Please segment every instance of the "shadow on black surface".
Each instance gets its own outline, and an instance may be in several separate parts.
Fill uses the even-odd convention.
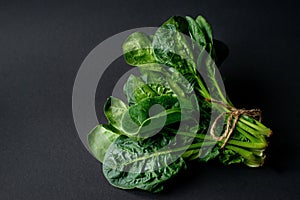
[[[267,157],[265,163],[265,167],[271,168],[272,169],[279,173],[283,173],[285,172],[294,166],[295,166],[295,158],[299,157],[298,156],[297,151],[292,145],[290,145],[281,138],[278,131],[278,135],[276,135],[276,133],[271,136],[268,148],[267,147],[266,153]]]

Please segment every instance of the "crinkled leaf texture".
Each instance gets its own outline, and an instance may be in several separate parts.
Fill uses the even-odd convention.
[[[171,142],[173,140],[165,136],[157,136],[157,139],[152,138],[141,141],[136,141],[124,136],[119,136],[108,149],[104,159],[103,170],[105,176],[109,183],[119,188],[126,189],[130,189],[137,188],[153,192],[160,192],[163,188],[162,182],[163,183],[180,172],[180,170],[186,167],[183,158],[176,156],[176,153],[172,153],[172,150],[168,149],[160,150]]]
[[[147,138],[158,132],[165,126],[174,123],[189,119],[191,118],[191,114],[194,109],[194,102],[192,98],[182,101],[182,105],[179,106],[178,98],[170,95],[165,95],[157,96],[159,95],[150,88],[147,84],[143,84],[144,88],[148,87],[154,93],[152,97],[145,96],[129,107],[125,103],[119,99],[113,97],[109,97],[105,105],[105,113],[110,125],[125,135],[132,138],[141,139]],[[137,84],[131,84],[130,88],[137,90],[142,88],[136,86]],[[132,100],[136,102],[136,99]]]
[[[130,75],[126,83],[125,84],[123,89],[128,101],[129,105],[132,105],[138,102],[143,99],[150,97],[158,96],[159,95],[140,78],[136,76],[132,75]]]

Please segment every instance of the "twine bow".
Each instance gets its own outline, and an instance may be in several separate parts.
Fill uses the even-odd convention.
[[[225,138],[224,142],[221,147],[221,149],[224,148],[228,141],[235,128],[240,116],[242,115],[246,115],[254,118],[258,118],[259,121],[261,121],[261,110],[257,109],[249,109],[251,110],[243,109],[237,109],[223,102],[211,99],[206,99],[206,101],[210,102],[215,103],[224,107],[227,108],[228,112],[224,112],[219,115],[214,121],[210,130],[210,134],[214,139],[218,141],[222,141]],[[227,119],[226,127],[224,133],[220,136],[215,135],[215,128],[219,120],[226,114],[228,114],[229,115]]]

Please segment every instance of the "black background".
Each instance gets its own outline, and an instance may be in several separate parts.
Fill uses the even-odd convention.
[[[299,46],[299,23],[298,17],[299,3],[285,0],[280,2],[270,1],[187,1],[155,0],[147,1],[45,1],[0,1],[0,182],[0,199],[164,199],[300,199],[299,143],[300,139],[299,122],[299,89],[300,85]],[[101,166],[87,151],[77,135],[72,116],[72,89],[76,74],[83,60],[93,48],[108,37],[131,28],[157,26],[172,15],[194,15],[203,14],[213,26],[215,38],[226,42],[230,49],[230,55],[221,68],[221,72],[225,79],[227,92],[237,107],[259,108],[263,110],[264,123],[273,129],[274,134],[271,141],[267,163],[263,168],[255,169],[239,166],[224,166],[217,164],[197,165],[189,166],[188,170],[169,183],[165,192],[157,195],[139,191],[125,191],[114,188],[107,183],[101,171]],[[111,91],[109,89],[114,81],[114,74],[120,73],[115,66],[103,80],[108,83],[107,90],[98,91],[96,100],[102,104]],[[123,65],[120,60],[113,65]]]

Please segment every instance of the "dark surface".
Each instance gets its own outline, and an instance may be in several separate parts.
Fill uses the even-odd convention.
[[[0,1],[0,135],[0,199],[132,199],[290,199],[300,199],[299,143],[300,139],[300,131],[298,127],[300,119],[299,104],[300,73],[299,62],[299,24],[298,15],[299,3],[284,0],[279,3],[272,1],[244,1],[240,4],[235,1],[163,1],[115,1],[111,0],[106,2],[96,1],[57,2],[51,1],[22,2]],[[77,71],[87,54],[97,45],[108,37],[125,30],[138,27],[157,26],[172,15],[188,15],[195,16],[200,13],[205,15],[213,27],[216,38],[227,43],[230,49],[230,55],[222,67],[221,72],[226,78],[225,82],[228,93],[236,106],[249,108],[256,107],[263,109],[264,123],[273,129],[274,134],[271,141],[268,160],[264,168],[256,169],[238,166],[224,166],[217,164],[189,166],[188,170],[170,183],[164,193],[155,195],[139,191],[125,191],[114,188],[107,183],[101,171],[101,166],[87,151],[77,136],[72,117],[72,88]],[[108,89],[102,92],[97,91],[97,101],[101,104],[110,93]],[[112,67],[110,78],[117,74],[117,67]],[[120,62],[116,61],[115,66]]]

